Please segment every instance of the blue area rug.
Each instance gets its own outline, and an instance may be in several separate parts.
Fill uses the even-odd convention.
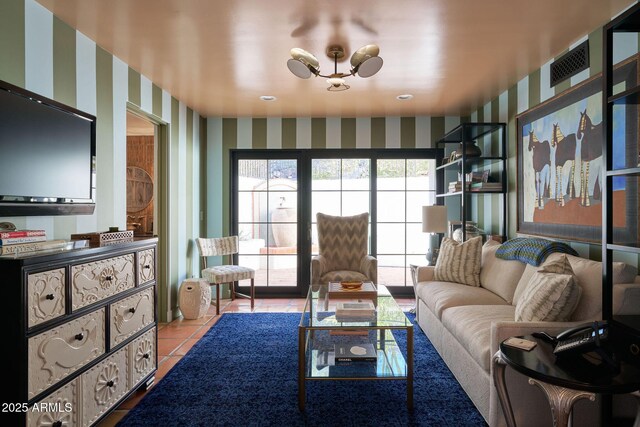
[[[120,422],[121,426],[360,426],[486,426],[485,422],[419,327],[414,322],[414,410],[411,414],[406,407],[406,385],[404,381],[307,381],[307,398],[305,412],[299,412],[297,404],[297,328],[301,314],[291,313],[269,313],[231,314],[223,316],[192,349]],[[406,334],[397,332],[395,338],[403,351],[406,345]]]

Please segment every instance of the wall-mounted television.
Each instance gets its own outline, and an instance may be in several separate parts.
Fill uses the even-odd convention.
[[[0,80],[0,216],[67,215],[92,214],[95,207],[94,193],[95,181],[96,117]]]

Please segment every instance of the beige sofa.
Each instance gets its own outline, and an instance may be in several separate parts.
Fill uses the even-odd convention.
[[[495,257],[496,249],[500,246],[497,242],[489,241],[482,247],[481,287],[475,287],[457,283],[434,281],[434,267],[420,267],[417,274],[416,294],[417,298],[417,322],[490,426],[503,426],[505,422],[492,378],[492,357],[498,349],[501,341],[511,336],[524,335],[543,330],[555,334],[570,326],[587,321],[601,319],[602,281],[601,263],[573,256],[567,256],[583,293],[569,322],[514,322],[516,306],[532,276],[538,268],[518,261],[506,261]],[[525,377],[511,369],[507,369],[507,386],[518,426],[552,426],[552,421],[548,403],[540,390],[528,384]],[[614,263],[614,313],[628,313],[640,306],[640,286],[636,269],[623,263]],[[581,400],[574,408],[575,425],[597,425],[599,405]],[[548,257],[545,263],[565,254],[554,253]],[[627,414],[636,411],[634,407],[628,409]]]

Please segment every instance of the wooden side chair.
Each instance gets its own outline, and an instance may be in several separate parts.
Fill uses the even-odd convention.
[[[254,309],[254,301],[255,293],[254,286],[255,270],[249,268],[236,265],[223,265],[207,267],[207,257],[214,256],[218,256],[233,255],[238,253],[238,236],[230,236],[219,238],[197,238],[196,242],[200,253],[202,270],[201,277],[206,280],[212,285],[216,287],[216,314],[220,315],[220,285],[228,283],[230,284],[231,299],[234,300],[236,296],[249,299],[251,300],[251,308]],[[243,294],[235,291],[237,281],[251,279],[250,291],[250,295]]]

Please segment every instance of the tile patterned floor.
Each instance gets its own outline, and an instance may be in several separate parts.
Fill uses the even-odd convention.
[[[215,306],[212,305],[205,316],[199,319],[191,320],[179,318],[171,322],[158,325],[158,358],[159,364],[155,379],[156,385],[164,376],[218,320],[220,316],[215,316]],[[250,306],[250,301],[245,299],[227,300],[221,300],[221,312],[245,313],[256,312],[301,312],[304,308],[305,299],[301,298],[283,298],[281,299],[256,299],[253,311]],[[137,391],[101,422],[96,426],[101,427],[114,427],[121,418],[142,399],[146,391]],[[414,307],[415,301],[409,298],[398,298],[397,300],[401,308],[406,311]]]

